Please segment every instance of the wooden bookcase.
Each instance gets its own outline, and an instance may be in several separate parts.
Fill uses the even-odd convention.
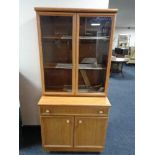
[[[110,103],[107,97],[107,93],[110,70],[113,38],[117,9],[85,9],[35,8],[37,18],[38,36],[40,56],[40,60],[42,84],[42,96],[39,102],[42,134],[42,143],[45,150],[50,151],[102,151],[104,147],[108,115]]]

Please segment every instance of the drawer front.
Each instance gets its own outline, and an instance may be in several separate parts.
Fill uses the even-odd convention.
[[[40,111],[41,115],[87,115],[102,116],[106,116],[108,115],[109,107],[97,106],[40,106]]]

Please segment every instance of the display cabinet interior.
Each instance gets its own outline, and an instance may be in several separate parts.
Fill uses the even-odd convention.
[[[72,92],[72,75],[73,63],[72,59],[73,55],[72,50],[72,38],[73,16],[53,15],[41,15],[39,16],[40,20],[41,37],[42,51],[42,55],[44,79],[45,91],[50,92]]]
[[[113,24],[115,17],[114,15],[110,15],[100,14],[96,13],[96,15],[89,13],[85,14],[71,13],[47,13],[38,12],[38,26],[40,34],[40,49],[42,65],[42,77],[43,93],[45,94],[74,95],[78,96],[85,95],[105,96],[107,91],[107,87],[110,69],[109,57],[111,57],[111,47]]]
[[[78,72],[78,92],[82,93],[84,92],[89,93],[93,93],[104,92],[105,88],[105,81],[107,66],[108,59],[109,43],[111,32],[111,24],[112,22],[111,17],[99,16],[92,17],[91,15],[88,17],[84,16],[79,16],[79,49]],[[81,68],[82,65],[87,65],[90,67],[88,68]]]

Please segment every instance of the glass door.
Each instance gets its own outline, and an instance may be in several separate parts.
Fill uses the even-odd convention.
[[[56,93],[73,93],[74,87],[73,83],[74,75],[74,51],[74,39],[75,37],[73,33],[74,32],[73,19],[75,18],[73,14],[69,14],[53,13],[48,14],[44,13],[45,14],[40,14],[40,25],[41,33],[42,51],[43,73],[44,82],[44,86],[45,92]]]
[[[78,34],[79,34],[77,42],[78,46],[78,56],[77,54],[78,59],[77,66],[78,78],[77,80],[78,86],[77,90],[78,94],[86,94],[92,93],[103,94],[105,91],[105,84],[106,80],[107,68],[108,59],[110,42],[111,34],[112,18],[107,16],[87,15],[89,16],[82,14],[81,16],[79,13],[78,20],[78,25],[79,23],[78,30]]]

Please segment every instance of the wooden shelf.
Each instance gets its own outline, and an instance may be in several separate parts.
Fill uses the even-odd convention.
[[[48,69],[47,68],[62,69],[72,69],[72,64],[68,63],[56,63],[54,64],[48,64],[44,65],[44,68]],[[92,70],[102,70],[106,68],[102,67],[102,65],[100,64],[95,65],[97,64],[79,64],[79,69]]]
[[[92,70],[100,70],[105,69],[104,66],[103,68],[101,64],[96,64],[98,65],[94,64],[79,64],[79,69],[83,69]]]
[[[102,87],[101,86],[101,85],[92,86],[80,85],[79,84],[78,91],[81,92],[87,92],[85,93],[91,92],[89,93],[94,92],[103,92],[104,88]],[[72,85],[64,85],[63,87],[61,86],[52,86],[50,87],[49,85],[48,89],[50,90],[51,89],[52,90],[66,92],[71,92],[72,90]]]
[[[72,36],[45,36],[41,38],[44,39],[51,39],[60,40],[58,39],[62,40],[60,39],[65,40],[69,40],[67,39],[71,40],[72,38]]]
[[[80,36],[79,39],[84,40],[109,40],[109,36]]]
[[[51,90],[57,92],[61,91],[62,92],[71,92],[72,90],[72,85],[67,85],[61,86],[63,85],[57,86],[55,86],[51,85],[53,86],[48,86],[48,88],[49,92]]]
[[[102,88],[101,85],[92,86],[80,85],[79,84],[78,91],[80,92],[84,92],[88,93],[89,91],[89,93],[94,92],[103,92],[104,90],[103,86]]]
[[[109,40],[109,36],[79,36],[79,39],[82,40]],[[50,39],[55,40],[53,39],[58,40],[62,40],[60,39],[65,40],[71,40],[72,38],[72,36],[45,36],[41,38],[44,39]]]
[[[110,107],[111,105],[107,97],[99,98],[101,97],[69,97],[71,96],[67,97],[61,96],[63,97],[55,96],[42,96],[40,100],[39,101],[38,105],[57,105],[61,106],[63,105],[80,106],[78,105],[84,106],[88,105],[91,106],[89,105],[98,106],[105,106]]]
[[[72,64],[70,63],[54,63],[52,64],[48,64],[44,65],[44,68],[49,68],[62,69],[72,69]]]

